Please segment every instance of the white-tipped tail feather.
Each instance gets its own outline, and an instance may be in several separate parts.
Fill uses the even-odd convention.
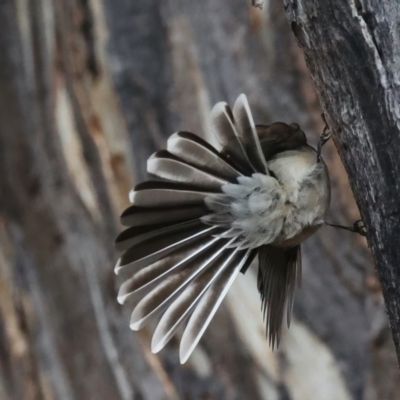
[[[119,235],[116,241],[117,250],[125,251],[115,267],[115,272],[124,278],[118,294],[118,302],[133,305],[130,326],[133,330],[141,329],[152,318],[161,317],[153,336],[151,347],[153,352],[161,351],[180,326],[186,323],[180,346],[180,359],[183,364],[193,351],[239,272],[246,270],[257,254],[260,262],[258,283],[270,341],[273,346],[279,342],[282,320],[286,309],[289,321],[296,281],[299,277],[301,262],[298,236],[304,227],[300,225],[287,236],[285,229],[289,226],[285,218],[295,212],[294,197],[301,197],[301,188],[296,186],[288,197],[286,183],[279,180],[279,171],[270,172],[269,164],[274,154],[274,145],[282,149],[282,141],[273,129],[263,126],[264,134],[256,127],[245,95],[240,95],[232,111],[226,103],[217,103],[211,113],[218,149],[190,132],[177,132],[168,139],[167,150],[157,152],[148,159],[147,170],[159,180],[140,183],[129,195],[132,205],[121,215],[121,222],[128,228]],[[304,147],[298,128],[279,123],[288,139],[295,138]],[[283,247],[287,239],[291,240],[289,248]],[[273,246],[283,242],[279,249]]]

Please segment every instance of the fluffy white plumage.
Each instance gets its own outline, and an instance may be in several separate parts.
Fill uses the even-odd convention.
[[[210,195],[205,200],[207,206],[215,212],[202,217],[202,221],[207,224],[221,226],[229,230],[219,235],[225,238],[237,237],[237,241],[231,244],[242,249],[253,248],[273,243],[278,245],[299,236],[300,242],[305,239],[301,235],[305,228],[323,225],[327,209],[326,204],[329,199],[329,179],[324,162],[315,163],[315,151],[307,145],[297,150],[291,150],[280,153],[268,163],[268,168],[274,176],[256,173],[249,177],[239,177],[236,184],[229,183],[220,187],[224,194]]]

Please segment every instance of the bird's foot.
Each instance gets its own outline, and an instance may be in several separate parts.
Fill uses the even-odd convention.
[[[321,158],[321,154],[322,148],[329,139],[331,138],[332,134],[332,133],[326,121],[325,116],[326,115],[322,114],[322,117],[325,123],[325,126],[318,142],[317,149],[317,161],[319,162]]]
[[[358,220],[353,224],[353,230],[354,232],[359,234],[363,236],[366,236],[367,233],[365,225],[362,219]]]
[[[357,220],[351,227],[334,224],[333,224],[326,222],[325,223],[326,225],[337,228],[347,230],[351,232],[357,233],[365,237],[367,232],[363,221],[360,219],[361,220]]]

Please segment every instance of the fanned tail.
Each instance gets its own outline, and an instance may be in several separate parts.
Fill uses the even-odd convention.
[[[246,177],[256,173],[269,174],[267,165],[246,97],[242,94],[236,102],[233,111],[224,103],[218,103],[211,112],[215,134],[220,147],[216,149],[199,137],[189,132],[177,132],[168,139],[167,150],[159,151],[149,158],[146,170],[157,179],[139,184],[130,193],[131,206],[125,210],[121,217],[121,223],[127,227],[116,239],[116,248],[124,252],[114,270],[125,279],[118,292],[118,302],[134,305],[129,326],[135,330],[141,329],[152,317],[161,316],[152,340],[152,351],[157,352],[163,348],[181,324],[188,322],[181,341],[180,354],[181,363],[185,362],[196,346],[238,273],[246,270],[259,251],[251,247],[243,248],[244,244],[231,228],[231,220],[226,213],[215,213],[216,209],[226,210],[229,205],[222,203],[227,200],[221,188],[228,183],[246,182]],[[292,294],[292,286],[275,277],[275,268],[259,274],[259,285],[268,288],[268,293],[264,294],[264,300],[268,302],[269,324],[273,344],[279,335],[278,324],[281,314],[273,311],[275,303],[281,308],[285,297],[280,291],[283,286],[286,293]],[[272,256],[268,254],[263,257],[269,262]],[[278,284],[277,289],[270,285],[276,280]],[[218,195],[222,202],[218,204]]]

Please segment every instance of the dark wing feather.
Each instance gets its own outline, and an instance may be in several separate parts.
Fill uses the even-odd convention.
[[[285,308],[287,313],[287,322],[290,323],[290,318],[292,307],[294,293],[298,277],[301,273],[301,261],[300,246],[289,248],[280,248],[267,245],[260,247],[259,254],[258,287],[261,296],[263,313],[266,320],[267,334],[272,348],[279,345]]]

